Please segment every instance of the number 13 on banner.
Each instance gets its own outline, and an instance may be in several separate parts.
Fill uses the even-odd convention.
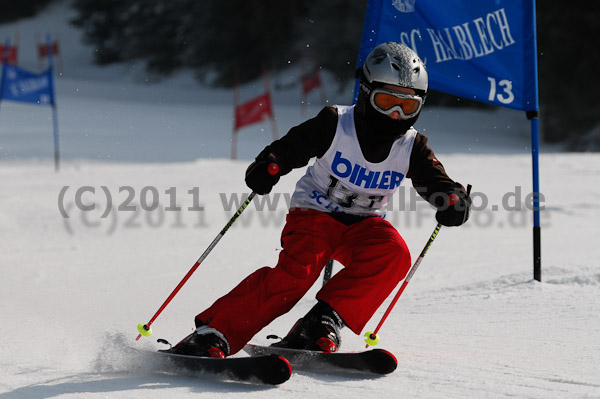
[[[489,101],[498,101],[503,104],[509,104],[513,102],[515,97],[512,91],[512,82],[506,79],[501,80],[496,84],[496,79],[492,77],[488,77],[488,81],[490,82],[490,90],[488,98]],[[502,91],[502,93],[496,94],[497,90],[497,85]]]

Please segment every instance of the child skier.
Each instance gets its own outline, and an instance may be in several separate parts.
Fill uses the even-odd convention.
[[[196,330],[173,348],[174,353],[200,356],[223,357],[237,353],[261,329],[293,307],[317,280],[328,260],[335,259],[345,267],[326,283],[316,296],[318,303],[296,323],[287,336],[275,345],[291,348],[333,352],[340,348],[340,330],[346,326],[356,334],[360,334],[364,326],[409,270],[411,263],[409,250],[397,230],[384,219],[386,203],[405,177],[409,177],[420,195],[437,208],[436,220],[444,226],[459,226],[469,218],[470,200],[464,188],[448,177],[443,167],[427,144],[427,137],[413,129],[427,94],[428,76],[423,63],[414,51],[401,44],[389,42],[377,46],[368,56],[360,72],[360,90],[356,106],[327,106],[315,117],[293,128],[282,138],[268,145],[247,169],[246,184],[257,194],[268,194],[281,176],[306,165],[315,156],[315,161],[297,183],[281,238],[282,248],[276,268],[264,267],[249,275],[237,287],[195,317]],[[279,166],[279,174],[271,176],[267,167],[274,162]],[[452,195],[454,206],[447,205]]]

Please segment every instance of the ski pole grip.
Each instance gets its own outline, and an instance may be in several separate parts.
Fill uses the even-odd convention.
[[[448,196],[447,203],[450,206],[452,206],[456,204],[460,200],[457,194],[453,193]],[[466,191],[468,197],[469,196],[472,188],[472,185],[468,183]]]
[[[274,163],[270,163],[267,169],[269,174],[272,175],[276,175],[278,174],[280,169],[278,164]]]
[[[447,201],[448,205],[451,206],[455,205],[460,200],[457,194],[453,193],[449,195]]]

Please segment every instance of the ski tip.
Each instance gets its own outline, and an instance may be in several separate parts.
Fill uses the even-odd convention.
[[[287,371],[290,376],[292,373],[292,368],[291,364],[285,357],[278,355],[276,355],[284,364],[287,368]]]
[[[288,381],[292,374],[292,367],[289,361],[285,357],[274,354],[268,356],[269,362],[268,368],[265,373],[262,379],[264,383],[272,385],[278,385]]]
[[[371,370],[375,373],[380,374],[387,374],[391,373],[396,370],[398,363],[397,358],[391,352],[381,349],[373,349],[372,352],[377,355],[378,361],[373,363]]]
[[[397,366],[398,363],[397,359],[394,354],[386,350],[380,349],[378,350],[384,353],[390,357]]]

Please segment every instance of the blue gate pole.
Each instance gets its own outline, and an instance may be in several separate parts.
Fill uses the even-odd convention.
[[[531,136],[532,158],[533,190],[533,268],[534,280],[541,281],[541,237],[540,214],[540,197],[539,174],[539,96],[538,73],[537,48],[536,0],[530,0],[532,4],[532,19],[534,39],[533,42],[533,51],[535,56],[533,58],[533,80],[535,91],[535,110],[527,111],[527,116],[531,121]]]
[[[50,34],[47,34],[47,40],[48,62],[50,71],[51,87],[51,93],[52,97],[51,102],[53,121],[53,128],[54,150],[55,170],[58,172],[60,168],[60,144],[59,140],[58,117],[56,102],[56,96],[54,84],[54,65],[53,52],[52,39]]]
[[[53,121],[53,126],[54,148],[55,170],[58,172],[60,168],[60,157],[59,138],[58,121],[57,108],[55,104],[52,105]]]
[[[532,162],[533,182],[533,214],[534,218],[533,229],[533,259],[534,279],[541,282],[541,237],[540,214],[540,198],[539,175],[539,119],[537,113],[531,119]]]
[[[4,50],[2,54],[0,54],[0,60],[2,63],[2,69],[0,72],[0,104],[2,100],[2,98],[3,89],[5,70],[6,66],[8,62],[9,52],[10,42],[10,38],[6,38],[4,46]]]

